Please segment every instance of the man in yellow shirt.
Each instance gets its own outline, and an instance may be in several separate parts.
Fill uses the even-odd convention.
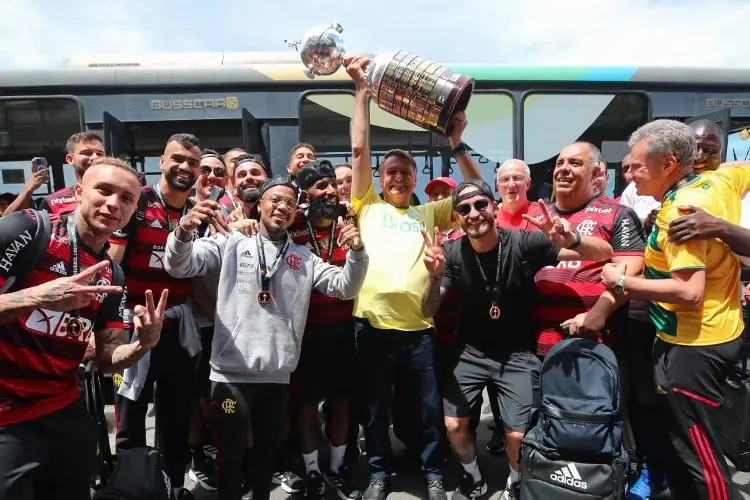
[[[421,451],[422,471],[426,477],[428,500],[446,500],[442,479],[442,409],[435,368],[434,321],[421,315],[420,299],[429,276],[422,262],[425,247],[421,231],[432,233],[435,227],[446,231],[451,225],[452,199],[410,206],[417,179],[416,163],[407,151],[393,150],[385,155],[379,170],[383,199],[378,195],[373,184],[368,137],[368,96],[365,84],[364,71],[370,61],[362,56],[346,59],[347,71],[355,83],[356,91],[355,108],[351,123],[352,161],[352,177],[351,200],[356,212],[362,239],[368,247],[370,264],[364,285],[354,305],[355,327],[364,415],[366,444],[371,478],[362,500],[384,500],[388,492],[388,464],[391,453],[389,433],[391,395],[396,372],[410,393],[407,397],[414,406],[420,436],[414,436]],[[450,142],[465,178],[480,178],[480,173],[471,159],[468,147],[460,141],[466,124],[464,113],[455,116]]]
[[[616,265],[606,265],[601,280],[617,294],[625,294],[630,298],[650,301],[650,316],[657,330],[657,338],[653,351],[654,375],[664,414],[654,425],[665,424],[664,435],[670,440],[665,445],[671,455],[666,460],[667,479],[676,499],[734,499],[734,489],[728,467],[712,427],[713,414],[723,403],[724,380],[739,356],[743,326],[739,292],[739,261],[720,239],[698,240],[676,243],[669,239],[670,222],[682,215],[679,207],[690,206],[700,208],[717,217],[736,224],[740,218],[740,197],[750,186],[750,167],[738,167],[709,174],[697,175],[692,172],[696,154],[696,141],[693,131],[685,124],[671,120],[657,120],[639,128],[630,138],[631,156],[637,168],[633,173],[638,195],[652,196],[662,203],[647,243],[645,278],[626,277]]]

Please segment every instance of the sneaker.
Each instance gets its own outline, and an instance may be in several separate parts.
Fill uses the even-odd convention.
[[[372,478],[369,483],[368,486],[362,496],[362,500],[385,500],[386,497],[389,491],[389,486],[386,480],[376,478]]]
[[[506,445],[506,438],[505,434],[503,430],[495,430],[493,433],[491,438],[486,446],[486,450],[493,455],[497,455],[505,453]]]
[[[520,481],[513,483],[505,488],[500,495],[498,500],[518,500],[521,498],[520,493]]]
[[[487,485],[483,477],[478,481],[475,481],[472,475],[464,471],[461,478],[459,486],[454,493],[453,498],[457,494],[468,499],[471,499],[479,497],[483,495],[487,492]]]
[[[326,484],[323,480],[323,478],[320,473],[316,471],[313,471],[308,473],[304,481],[304,498],[311,500],[323,500],[326,488]]]
[[[324,479],[329,486],[334,489],[341,500],[358,500],[362,494],[355,486],[346,468],[342,468],[338,473],[334,472],[329,472],[325,474]]]
[[[671,495],[665,477],[661,474],[651,474],[646,465],[643,466],[637,480],[628,490],[627,500],[644,500],[651,499],[655,500],[660,499],[667,498]]]
[[[289,494],[299,493],[302,489],[304,485],[304,480],[291,471],[285,471],[283,472],[275,472],[272,480],[274,484],[280,485],[283,490]]]
[[[205,491],[217,491],[217,484],[214,469],[207,464],[193,463],[193,464],[188,473],[189,478],[194,482],[200,485]]]
[[[447,498],[442,479],[429,479],[427,482],[427,496],[428,500],[447,500]]]
[[[194,500],[194,496],[192,495],[191,491],[183,487],[176,490],[175,491],[174,496],[176,500]]]

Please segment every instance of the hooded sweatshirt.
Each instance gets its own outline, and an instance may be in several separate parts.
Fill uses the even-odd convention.
[[[326,263],[307,248],[290,242],[287,252],[274,269],[274,262],[285,241],[270,240],[260,235],[249,237],[235,230],[229,237],[205,237],[193,242],[180,242],[172,232],[167,241],[164,261],[167,272],[174,277],[186,278],[219,272],[219,280],[211,360],[210,380],[216,382],[239,383],[272,383],[287,384],[298,363],[312,289],[343,300],[352,299],[360,292],[368,267],[368,257],[364,250],[359,252],[349,251],[343,268]],[[262,306],[257,299],[262,285],[259,271],[258,238],[262,244],[270,280],[271,303]]]

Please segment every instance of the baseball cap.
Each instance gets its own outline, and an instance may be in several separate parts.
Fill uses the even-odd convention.
[[[296,178],[292,176],[280,174],[271,178],[264,182],[260,189],[260,196],[263,196],[264,193],[273,187],[279,186],[283,186],[288,187],[294,190],[296,196],[299,197],[300,188]]]
[[[484,181],[480,179],[471,179],[461,182],[453,192],[452,201],[453,208],[455,209],[459,202],[464,201],[462,200],[476,196],[484,196],[494,201],[494,194],[491,187]],[[472,190],[467,193],[461,193],[464,189],[471,186],[476,188],[476,190]]]
[[[296,174],[301,189],[306,190],[312,186],[322,178],[331,178],[335,179],[335,171],[330,161],[324,159],[322,160],[315,160],[304,165]]]
[[[457,187],[457,183],[452,179],[448,177],[437,177],[430,181],[425,187],[424,192],[429,195],[430,191],[434,188],[439,184],[447,185],[451,188],[455,189]]]

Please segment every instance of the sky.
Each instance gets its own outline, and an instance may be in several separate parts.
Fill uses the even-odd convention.
[[[70,56],[86,54],[219,51],[288,51],[283,39],[300,38],[314,24],[342,23],[348,52],[375,53],[403,49],[438,62],[574,65],[609,65],[750,66],[750,1],[746,0],[413,0],[381,0],[377,2],[293,0],[223,0],[214,4],[199,0],[0,0],[0,68],[55,68]]]

